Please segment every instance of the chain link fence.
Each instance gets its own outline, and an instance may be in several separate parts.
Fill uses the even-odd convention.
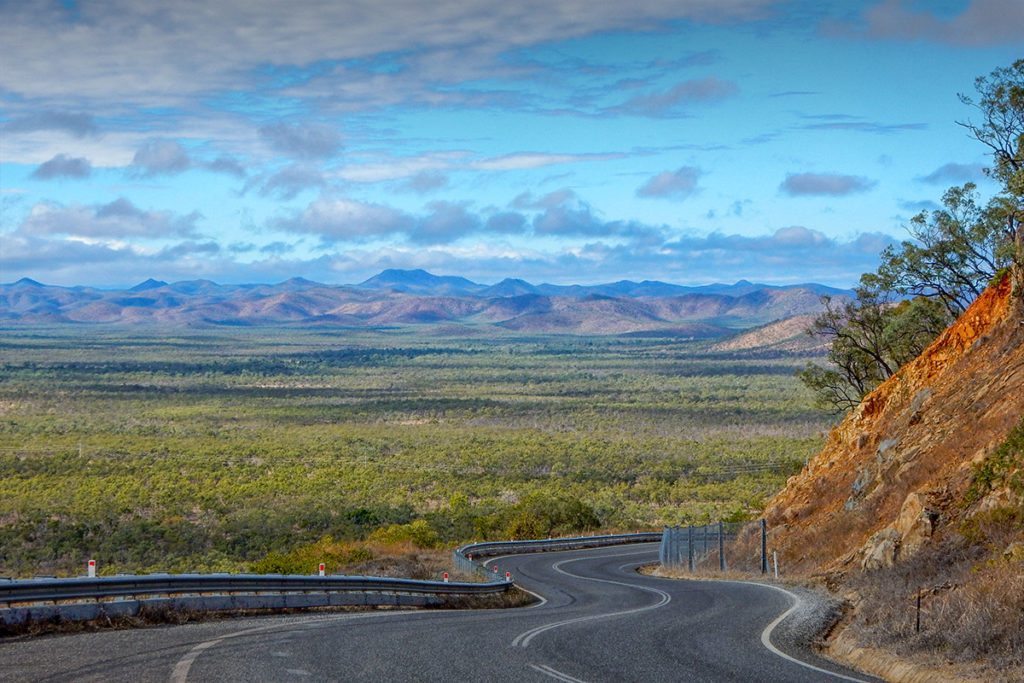
[[[765,519],[752,522],[732,523],[720,522],[696,526],[665,527],[659,551],[659,561],[663,567],[671,569],[685,569],[689,571],[724,571],[729,570],[766,573],[768,569],[767,528]]]

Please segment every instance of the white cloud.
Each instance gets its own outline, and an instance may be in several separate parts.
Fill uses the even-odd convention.
[[[136,152],[131,165],[133,172],[137,175],[145,177],[163,174],[176,174],[188,170],[192,165],[192,161],[188,153],[181,143],[173,140],[161,139],[147,140]]]
[[[283,5],[275,0],[185,0],[173,3],[141,3],[134,0],[95,0],[67,5],[43,0],[25,0],[0,5],[0,44],[4,45],[7,68],[0,71],[0,88],[24,98],[67,100],[71,83],[77,97],[97,102],[126,101],[145,106],[172,105],[184,97],[240,88],[239,78],[253,79],[252,68],[260,66],[266,87],[298,89],[311,74],[289,72],[287,68],[406,52],[414,45],[426,57],[421,69],[434,73],[438,84],[458,82],[469,60],[480,73],[499,54],[521,46],[585,36],[604,31],[654,29],[662,22],[681,19],[712,22],[764,17],[773,0],[692,0],[682,3],[659,0],[595,4],[587,0],[524,0],[512,3],[495,0],[439,0],[427,4],[414,0],[304,0]]]
[[[947,19],[940,17],[929,11],[916,9],[906,0],[885,0],[869,8],[864,15],[865,26],[861,35],[874,39],[922,40],[960,46],[985,46],[1011,44],[1019,44],[1024,33],[1024,3],[1002,0],[971,0],[961,12]]]
[[[931,173],[921,178],[924,183],[941,185],[958,184],[979,180],[985,177],[984,172],[985,166],[981,164],[969,164],[949,163],[940,167]]]
[[[41,203],[34,206],[16,231],[23,235],[60,235],[90,238],[139,238],[158,239],[176,237],[192,237],[198,235],[196,224],[202,217],[197,211],[183,216],[167,211],[149,211],[140,209],[127,199],[122,198],[104,205],[88,206],[76,203],[68,206]]]
[[[469,167],[477,170],[492,171],[519,170],[535,169],[555,165],[595,161],[603,161],[624,158],[625,154],[608,154],[604,153],[586,154],[566,154],[531,152],[519,152],[480,160],[470,163]]]
[[[876,185],[875,181],[863,177],[828,173],[800,173],[798,174],[789,174],[780,186],[780,190],[786,194],[793,196],[841,196],[864,192],[868,191]]]
[[[616,113],[657,117],[678,114],[689,105],[719,101],[737,95],[739,91],[738,86],[730,81],[724,81],[713,76],[679,83],[667,91],[637,96],[623,104],[610,110]]]
[[[342,136],[336,128],[320,124],[290,124],[280,122],[258,128],[259,135],[275,150],[289,156],[300,159],[324,159],[334,157],[341,149]]]
[[[304,210],[288,218],[277,222],[276,227],[290,232],[311,233],[328,240],[357,240],[373,237],[407,233],[416,225],[413,218],[389,207],[344,199],[334,199],[320,198],[307,206]]]
[[[654,176],[636,191],[637,196],[644,197],[669,198],[688,198],[698,191],[697,183],[701,173],[699,169],[691,167],[683,167],[675,171],[665,171]]]
[[[46,180],[63,177],[74,178],[88,178],[92,171],[91,163],[86,158],[76,158],[63,154],[59,154],[39,166],[32,174],[33,178]]]

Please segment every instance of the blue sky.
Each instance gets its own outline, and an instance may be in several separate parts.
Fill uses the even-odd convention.
[[[980,173],[990,159],[956,122],[978,117],[956,94],[972,94],[974,80],[1024,55],[1024,0],[776,2],[772,0],[632,0],[628,3],[581,0],[294,0],[182,0],[167,3],[130,0],[0,0],[0,283],[26,277],[57,285],[128,286],[150,277],[167,280],[206,278],[224,283],[275,282],[298,276],[329,283],[356,283],[386,268],[420,268],[491,283],[509,277],[560,284],[652,279],[688,284],[750,280],[781,284],[811,281],[846,287],[877,266],[878,254],[920,210],[934,209],[947,186],[976,181],[985,197],[995,189]]]

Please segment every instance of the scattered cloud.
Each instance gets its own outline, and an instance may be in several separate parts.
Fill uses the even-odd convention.
[[[165,174],[177,174],[188,170],[192,165],[192,159],[182,144],[174,140],[162,139],[152,139],[145,142],[136,152],[130,167],[132,174],[141,177],[149,177]]]
[[[867,191],[875,186],[876,182],[863,177],[837,174],[807,173],[789,174],[779,187],[782,192],[791,196],[843,196]]]
[[[929,212],[939,210],[942,208],[937,202],[930,200],[907,200],[899,202],[899,208],[905,211],[915,214],[922,212]]]
[[[563,188],[549,193],[535,199],[531,193],[527,192],[522,193],[513,199],[511,203],[512,208],[523,210],[539,209],[543,210],[558,207],[571,202],[576,203],[580,202],[579,198],[573,190],[567,188]]]
[[[66,207],[54,204],[37,203],[16,231],[24,235],[62,235],[83,238],[112,238],[117,239],[133,237],[154,239],[198,236],[196,224],[202,217],[197,211],[183,216],[167,211],[149,211],[140,209],[127,199],[121,198],[104,205],[91,206],[72,204]]]
[[[401,192],[409,192],[417,194],[425,194],[444,187],[448,184],[448,178],[441,172],[434,170],[423,170],[397,184],[396,189]]]
[[[280,122],[258,128],[259,135],[275,151],[300,160],[328,159],[336,156],[342,148],[342,136],[336,128],[321,124],[291,124]]]
[[[640,197],[685,199],[695,194],[698,190],[697,184],[701,173],[700,169],[689,167],[683,167],[675,171],[665,171],[652,177],[636,191],[636,195]]]
[[[231,175],[242,178],[246,176],[247,172],[243,165],[238,160],[231,156],[227,155],[221,155],[213,161],[203,165],[206,169],[212,172]]]
[[[32,174],[32,178],[47,180],[64,177],[69,178],[87,178],[91,175],[92,169],[91,163],[86,158],[73,158],[66,154],[59,154],[39,166]]]
[[[927,129],[927,124],[921,123],[883,124],[875,122],[859,121],[832,121],[827,122],[803,125],[804,130],[846,131],[876,134],[888,134],[905,131],[917,131]]]
[[[68,133],[76,137],[83,137],[99,134],[99,129],[92,116],[82,113],[43,110],[14,118],[0,126],[0,130],[9,133],[22,133],[42,131],[60,131]]]
[[[836,23],[826,24],[827,32],[875,40],[922,41],[951,45],[976,47],[1019,44],[1024,31],[1024,4],[1002,0],[970,0],[962,11],[946,19],[926,9],[918,9],[909,0],[885,0],[865,10],[861,24],[853,25]]]
[[[489,232],[500,234],[513,235],[517,235],[524,234],[527,229],[527,219],[520,213],[510,211],[508,212],[501,212],[493,215],[488,218],[485,225],[485,229]]]
[[[271,173],[258,176],[251,179],[246,184],[243,193],[254,187],[258,188],[258,193],[265,197],[273,197],[283,200],[292,200],[304,191],[314,189],[321,189],[326,186],[326,180],[322,171],[314,165],[305,163],[297,163],[285,167]]]
[[[530,152],[519,152],[480,160],[472,162],[468,165],[471,169],[490,171],[519,170],[526,170],[561,164],[611,160],[623,158],[627,155],[617,153],[569,154]]]
[[[609,112],[643,116],[658,117],[678,114],[681,106],[719,101],[737,95],[740,90],[735,83],[711,76],[703,79],[686,81],[677,84],[665,92],[637,96],[617,107],[612,108]]]
[[[5,3],[0,39],[14,68],[2,70],[0,88],[24,98],[61,96],[72,82],[95,102],[126,101],[144,105],[173,105],[188,96],[233,89],[252,64],[261,65],[267,84],[281,92],[306,85],[335,65],[351,65],[337,83],[345,86],[366,57],[383,54],[406,55],[410,50],[423,59],[417,75],[440,100],[449,89],[445,86],[466,82],[467,69],[477,76],[505,67],[497,57],[523,46],[582,37],[610,31],[653,30],[675,19],[715,23],[766,17],[774,0],[699,0],[679,4],[653,0],[595,4],[587,0],[565,0],[554,5],[543,0],[500,3],[489,0],[441,0],[427,4],[413,0],[349,0],[344,3],[311,1],[293,4],[286,13],[272,0],[223,0],[196,11],[192,3],[156,6],[131,0],[109,0],[101,3]],[[365,70],[364,87],[387,85],[389,77],[403,74]],[[361,100],[347,92],[327,91],[322,96],[351,104]],[[273,68],[278,65],[315,65],[307,68]],[[81,55],[103,55],[103,59],[83,59]]]
[[[984,178],[985,166],[980,164],[969,164],[949,163],[940,167],[931,173],[920,178],[921,181],[929,184],[938,185],[961,184],[976,181]]]
[[[346,199],[336,199],[320,198],[310,204],[302,211],[287,218],[276,221],[275,227],[291,232],[314,234],[327,241],[338,241],[349,240],[358,241],[381,236],[408,233],[415,227],[415,220],[410,216],[389,207]]]
[[[430,213],[420,221],[410,235],[410,239],[415,243],[436,244],[445,244],[459,239],[479,229],[481,222],[479,217],[468,212],[465,203],[439,202],[431,202],[428,206]]]

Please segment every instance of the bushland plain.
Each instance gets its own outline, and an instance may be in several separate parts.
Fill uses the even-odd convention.
[[[663,338],[528,336],[493,333],[438,336],[421,326],[386,330],[304,330],[248,327],[187,330],[61,327],[7,330],[0,341],[0,575],[78,574],[88,558],[97,558],[103,572],[293,570],[296,557],[313,560],[308,548],[345,548],[357,558],[369,556],[358,543],[407,541],[421,547],[442,547],[477,538],[523,538],[606,529],[658,528],[661,524],[748,519],[821,447],[832,417],[816,408],[812,394],[793,375],[808,359],[797,354],[713,351],[709,343]]]

